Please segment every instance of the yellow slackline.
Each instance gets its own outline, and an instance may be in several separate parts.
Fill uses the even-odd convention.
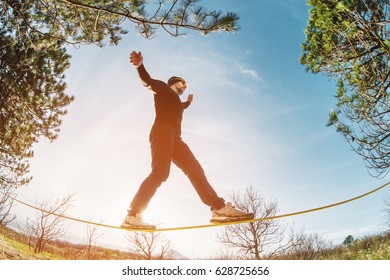
[[[324,206],[301,211],[295,212],[279,215],[269,217],[257,218],[251,220],[230,222],[224,223],[210,224],[187,226],[181,227],[163,228],[151,230],[152,229],[135,229],[123,228],[116,226],[88,221],[59,214],[45,210],[24,202],[6,194],[10,198],[19,203],[33,209],[57,216],[61,218],[92,225],[115,229],[119,229],[129,231],[152,232],[157,232],[185,230],[216,227],[222,226],[255,222],[266,220],[277,219],[300,215],[308,213],[322,210],[334,207],[351,202],[357,200],[374,193],[388,186],[390,183],[389,181],[381,186],[368,192],[358,196],[337,203],[331,204]]]

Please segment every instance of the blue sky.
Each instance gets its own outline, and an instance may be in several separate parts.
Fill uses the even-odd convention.
[[[153,40],[147,40],[136,34],[132,27],[119,46],[100,49],[91,45],[69,50],[72,54],[71,67],[67,73],[68,93],[76,97],[64,119],[59,139],[52,143],[42,139],[35,147],[35,156],[31,161],[32,183],[20,190],[18,198],[29,203],[48,198],[54,199],[68,191],[76,194],[74,203],[68,214],[78,218],[120,225],[132,196],[151,169],[148,136],[154,117],[153,96],[141,84],[134,68],[129,64],[128,57],[132,50],[141,51],[144,56],[144,64],[152,77],[163,80],[175,75],[184,77],[188,83],[187,93],[194,93],[194,102],[185,112],[183,124],[183,138],[189,145],[204,168],[208,178],[219,194],[228,200],[233,191],[239,191],[251,186],[260,191],[266,200],[278,200],[280,214],[321,206],[347,199],[366,192],[386,182],[386,178],[379,180],[369,175],[361,158],[353,152],[343,138],[331,127],[325,126],[329,112],[334,106],[335,82],[323,76],[307,73],[299,60],[309,8],[304,1],[292,0],[237,1],[229,0],[219,1],[200,1],[209,8],[237,12],[241,19],[239,32],[232,34],[216,33],[205,37],[193,32],[178,38],[170,37],[161,30]],[[282,224],[321,234],[325,239],[335,243],[341,242],[349,234],[358,237],[383,230],[381,211],[383,199],[388,194],[385,190],[350,204],[314,213],[283,219]],[[148,219],[160,221],[166,227],[208,223],[211,214],[208,208],[202,204],[187,179],[177,168],[173,166],[170,178],[158,191],[145,214]],[[221,247],[214,237],[220,229],[199,230],[166,233],[175,249],[185,255],[195,258],[210,257]],[[124,249],[129,247],[122,231],[104,230],[104,235],[97,243]],[[85,231],[85,225],[69,222],[69,235],[71,240],[82,241]],[[23,206],[16,206],[15,210],[20,217],[33,215],[31,211]]]

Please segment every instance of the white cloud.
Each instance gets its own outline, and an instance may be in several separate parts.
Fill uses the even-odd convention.
[[[242,74],[250,77],[256,80],[262,80],[258,73],[254,70],[249,68],[245,65],[243,65],[237,64],[237,67]]]

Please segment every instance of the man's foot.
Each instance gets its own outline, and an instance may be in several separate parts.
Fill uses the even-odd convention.
[[[252,220],[254,218],[254,214],[252,213],[248,213],[238,210],[229,202],[223,208],[216,210],[212,210],[212,219],[209,221],[212,223],[222,223],[238,221]]]
[[[155,225],[149,224],[143,221],[142,219],[142,215],[140,214],[136,214],[135,216],[131,216],[127,215],[123,221],[122,225],[120,226],[123,228],[133,229],[152,230],[156,229]]]

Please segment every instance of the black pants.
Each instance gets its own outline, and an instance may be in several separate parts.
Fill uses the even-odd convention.
[[[168,179],[170,171],[171,161],[177,166],[186,174],[203,203],[211,207],[211,209],[218,209],[224,206],[224,200],[218,196],[208,181],[206,177],[203,169],[187,145],[181,138],[172,125],[165,123],[154,124],[150,134],[150,143],[152,159],[152,170],[149,176],[143,182],[140,186],[130,205],[130,215],[134,215],[138,213],[142,213],[147,207],[150,201],[162,183]]]

